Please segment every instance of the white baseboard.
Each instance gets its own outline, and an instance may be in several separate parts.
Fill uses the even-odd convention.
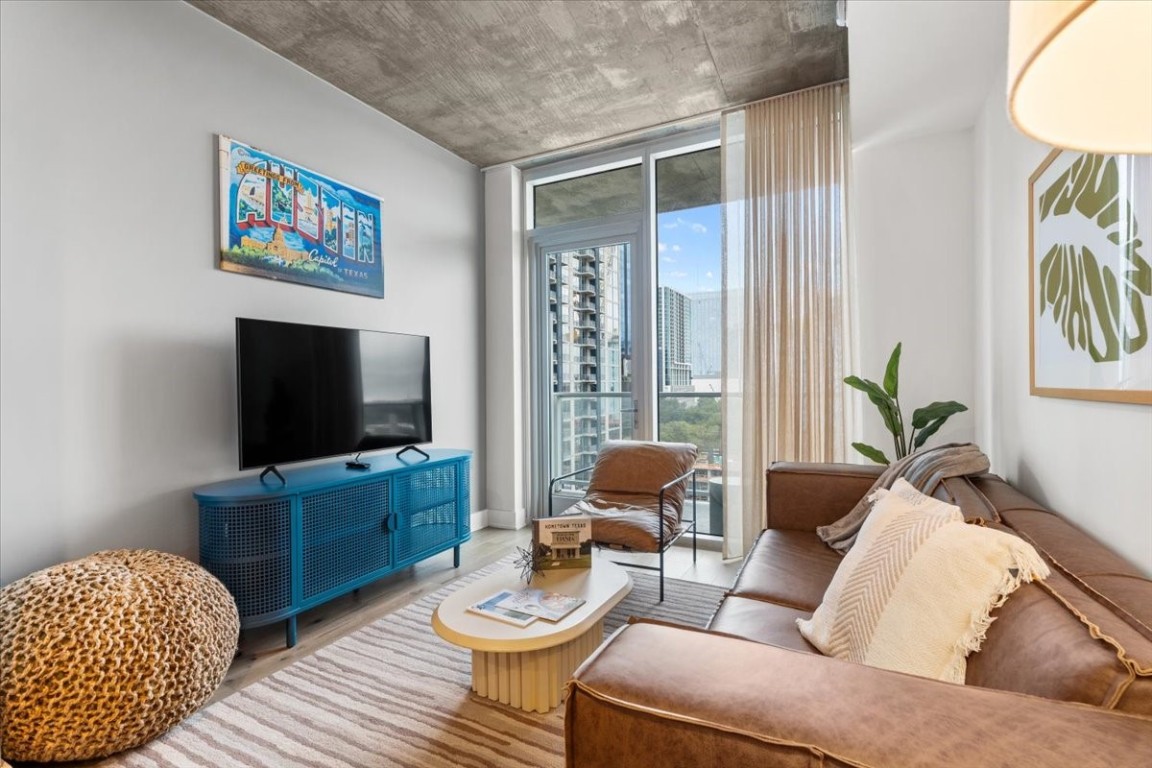
[[[528,517],[525,509],[516,510],[493,510],[491,509],[487,511],[487,522],[488,526],[496,528],[515,530],[519,530],[528,524]]]
[[[722,537],[705,534],[700,534],[697,539],[697,547],[700,550],[713,551],[722,552]],[[692,535],[689,533],[683,536],[675,542],[673,546],[691,548],[693,543]]]
[[[471,513],[470,518],[470,530],[473,531],[479,530],[489,526],[489,519],[488,510],[484,509]]]

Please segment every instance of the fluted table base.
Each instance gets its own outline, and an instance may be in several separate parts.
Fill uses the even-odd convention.
[[[523,652],[498,652],[474,650],[472,654],[472,689],[480,696],[527,711],[545,713],[558,706],[561,702],[565,685],[572,673],[603,641],[603,620],[596,622],[584,633],[569,641],[553,647]]]

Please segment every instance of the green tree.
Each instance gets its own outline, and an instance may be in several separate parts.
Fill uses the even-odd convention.
[[[669,397],[661,397],[660,402],[659,425],[660,440],[672,442],[688,442],[696,445],[701,456],[720,452],[721,442],[721,415],[719,398]]]

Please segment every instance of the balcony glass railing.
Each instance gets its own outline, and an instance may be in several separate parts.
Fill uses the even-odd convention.
[[[626,414],[632,416],[632,394],[625,393],[553,393],[551,414],[553,442],[551,449],[551,475],[555,476],[592,465],[601,442],[610,439],[631,439],[633,435],[633,419],[621,417]],[[587,487],[588,475],[584,474],[564,482],[556,489],[559,495],[582,496]],[[589,377],[589,381],[595,381],[595,377]]]
[[[698,534],[723,535],[722,461],[720,392],[706,393],[659,393],[658,398],[658,439],[670,442],[688,442],[697,445],[696,481]],[[690,515],[690,508],[686,506],[685,514]]]

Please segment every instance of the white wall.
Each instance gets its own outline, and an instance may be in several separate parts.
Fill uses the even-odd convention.
[[[1005,2],[898,2],[887,0],[851,0],[848,7],[855,181],[851,207],[858,294],[859,372],[873,379],[881,377],[886,357],[897,340],[905,341],[901,400],[914,407],[932,399],[958,399],[972,409],[954,418],[933,442],[974,439],[991,458],[992,470],[1079,525],[1152,574],[1152,407],[1035,397],[1029,394],[1027,207],[1027,179],[1050,149],[1019,135],[1008,122],[1005,105],[1007,7]],[[862,402],[864,440],[887,450],[885,431],[871,404]]]
[[[232,326],[236,315],[424,334],[431,336],[436,446],[483,449],[483,326],[482,181],[476,168],[183,3],[0,3],[0,7],[0,549],[0,582],[6,583],[33,570],[103,548],[148,547],[197,556],[197,511],[190,492],[197,485],[237,475]],[[378,300],[229,273],[216,269],[215,137],[230,135],[377,194],[383,199],[386,299]],[[473,465],[473,507],[484,506],[483,455]]]
[[[902,342],[900,399],[910,435],[912,411],[937,400],[955,400],[974,408],[973,212],[972,130],[941,133],[853,149],[853,192],[850,206],[853,236],[858,355],[858,376],[882,382],[886,362],[897,342]],[[873,404],[861,399],[862,440],[894,458],[893,442]],[[973,410],[954,415],[927,445],[974,439]]]
[[[995,470],[1033,497],[1056,510],[1152,574],[1152,407],[1040,397],[1029,395],[1028,252],[1028,179],[1051,149],[1019,134],[1008,121],[1005,103],[1005,79],[1002,75],[989,92],[974,133],[979,183],[974,192],[979,208],[977,303],[989,314],[980,349],[980,390],[986,393],[987,420],[982,420],[978,438],[992,454]]]
[[[847,0],[847,11],[852,99],[853,146],[862,147],[889,143],[936,133],[969,129],[982,106],[989,82],[1003,69],[1006,55],[1008,7],[1007,0]]]

